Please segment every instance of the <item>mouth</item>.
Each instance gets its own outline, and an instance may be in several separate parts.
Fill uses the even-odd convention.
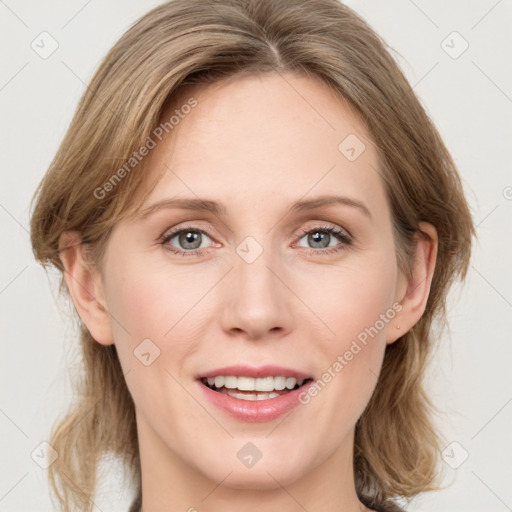
[[[280,375],[276,376],[269,376],[253,378],[254,377],[226,375],[219,375],[210,377],[203,377],[199,379],[202,384],[215,392],[227,395],[237,399],[249,401],[271,400],[299,389],[310,383],[314,379],[299,377],[301,378]]]
[[[313,384],[314,378],[312,374],[305,373],[299,370],[270,364],[258,367],[254,367],[243,364],[238,364],[210,370],[194,377],[204,397],[215,407],[224,413],[239,421],[248,422],[264,422],[274,420],[290,411],[302,403],[300,399],[301,395],[308,392],[308,388]]]

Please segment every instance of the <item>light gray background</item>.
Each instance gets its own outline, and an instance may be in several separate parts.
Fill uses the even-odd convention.
[[[508,0],[454,1],[400,0],[376,1],[348,1],[403,57],[396,57],[437,126],[461,172],[479,235],[466,287],[455,289],[451,295],[451,336],[445,335],[436,362],[429,375],[432,395],[445,413],[439,423],[451,444],[445,452],[446,483],[453,482],[447,490],[421,496],[408,505],[408,511],[504,512],[512,509],[511,469],[512,451],[512,345],[511,340],[512,318],[512,176],[509,152],[512,140],[512,4]],[[53,511],[46,483],[46,472],[30,456],[47,437],[49,428],[70,399],[68,374],[77,343],[68,305],[59,313],[56,294],[56,273],[46,274],[33,260],[28,236],[29,200],[49,164],[70,122],[75,106],[102,57],[133,21],[161,2],[153,1],[46,1],[0,0],[1,66],[0,70],[1,142],[0,234],[2,242],[0,266],[0,306],[2,311],[0,425],[1,460],[0,511]],[[127,510],[133,491],[120,486],[116,466],[106,467],[108,472],[96,501],[95,511]],[[51,56],[44,60],[30,47],[42,31],[48,31],[60,46]],[[470,45],[464,53],[453,59],[465,44],[455,31]]]

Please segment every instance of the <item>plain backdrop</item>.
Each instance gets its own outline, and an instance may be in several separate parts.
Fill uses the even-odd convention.
[[[466,285],[454,289],[450,296],[450,332],[445,334],[429,375],[430,393],[443,412],[439,424],[448,442],[443,453],[446,490],[419,496],[406,506],[410,512],[504,512],[512,509],[512,264],[512,178],[510,153],[512,138],[512,3],[506,0],[455,1],[437,0],[350,1],[346,3],[360,13],[397,52],[395,56],[439,130],[460,170],[479,236]],[[106,52],[135,20],[161,2],[145,0],[72,1],[1,0],[0,5],[0,106],[1,110],[0,253],[1,362],[0,429],[1,456],[0,511],[53,511],[44,469],[37,460],[45,451],[50,426],[65,408],[71,396],[69,373],[78,341],[68,305],[57,298],[56,273],[46,274],[33,258],[29,241],[29,202],[64,135],[78,100]],[[134,491],[122,486],[117,465],[111,465],[95,501],[95,512],[127,510]],[[54,39],[59,46],[46,59],[33,49],[33,42],[45,37],[48,52]]]

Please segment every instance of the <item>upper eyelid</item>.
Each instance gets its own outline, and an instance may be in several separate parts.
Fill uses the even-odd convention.
[[[353,238],[351,232],[346,228],[337,224],[328,222],[321,221],[320,224],[315,224],[309,227],[303,227],[299,228],[299,230],[295,232],[295,235],[310,232],[316,229],[320,230],[328,230],[332,229],[334,230],[343,232],[348,238]]]

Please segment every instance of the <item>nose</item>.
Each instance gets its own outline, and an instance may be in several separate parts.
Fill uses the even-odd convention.
[[[257,340],[269,337],[275,338],[284,336],[291,331],[294,322],[293,311],[297,311],[296,299],[286,282],[286,272],[269,250],[263,252],[252,262],[236,255],[234,266],[225,281],[222,293],[226,294],[225,306],[222,312],[222,326],[225,332],[252,340]]]

